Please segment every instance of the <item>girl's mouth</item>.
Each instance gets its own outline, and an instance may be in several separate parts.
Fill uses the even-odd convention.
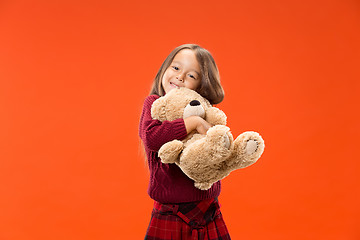
[[[171,82],[170,81],[170,85],[171,85],[176,88],[181,88],[179,86]]]

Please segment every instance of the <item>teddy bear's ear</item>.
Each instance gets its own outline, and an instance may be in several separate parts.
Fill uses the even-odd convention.
[[[210,107],[210,108],[206,110],[206,114],[205,119],[206,121],[213,125],[226,125],[226,121],[227,117],[223,111],[215,107]]]
[[[166,114],[165,109],[166,101],[165,97],[161,97],[159,98],[153,102],[151,109],[151,115],[153,119],[156,119],[160,121],[165,121],[166,119]]]
[[[205,105],[207,108],[211,108],[212,106],[208,100],[204,98],[201,99],[203,100]]]

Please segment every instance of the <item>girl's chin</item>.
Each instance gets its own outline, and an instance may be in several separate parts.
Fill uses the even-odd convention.
[[[173,87],[168,89],[167,88],[166,93],[168,93],[172,90],[177,88]]]
[[[177,89],[181,87],[179,86],[177,86],[172,84],[168,84],[166,89],[164,89],[166,93],[167,93],[173,89]]]
[[[173,89],[177,89],[181,87],[170,84],[168,87],[168,91],[172,90]]]

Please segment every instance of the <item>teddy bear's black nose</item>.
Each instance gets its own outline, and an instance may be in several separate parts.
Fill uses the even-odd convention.
[[[190,102],[190,106],[196,106],[200,105],[200,102],[197,100],[193,100]]]

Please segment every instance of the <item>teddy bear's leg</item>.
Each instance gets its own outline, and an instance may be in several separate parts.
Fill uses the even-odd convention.
[[[232,161],[227,164],[232,166],[233,169],[244,168],[251,165],[257,161],[263,153],[265,145],[263,139],[258,133],[254,132],[244,132],[237,137],[234,141],[234,152],[232,157]]]
[[[178,140],[174,140],[165,144],[159,149],[158,154],[163,164],[164,163],[175,163],[178,159],[179,155],[183,149],[183,142],[182,142]]]
[[[224,148],[229,149],[233,141],[233,137],[230,131],[229,127],[222,125],[216,125],[212,127],[207,131],[206,136],[207,141],[217,145],[219,145]]]
[[[205,141],[201,144],[201,148],[206,155],[206,161],[210,163],[219,163],[227,159],[232,153],[233,137],[231,133],[229,128],[223,125],[215,125],[208,130],[205,137]]]

